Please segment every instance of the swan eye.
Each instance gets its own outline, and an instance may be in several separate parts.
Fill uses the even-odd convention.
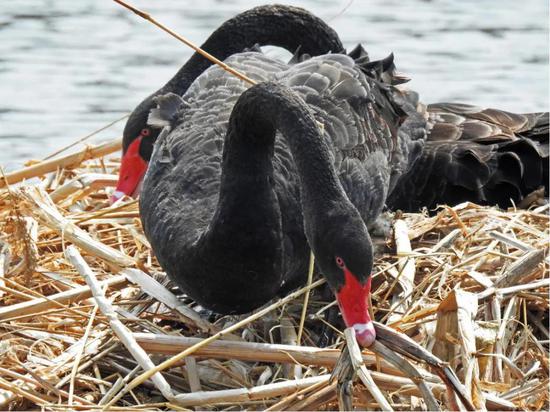
[[[147,128],[143,128],[145,129],[142,129],[140,134],[144,137],[146,137],[150,135],[150,130]]]
[[[340,268],[344,268],[345,266],[345,264],[342,258],[338,256],[335,259],[336,263]]]

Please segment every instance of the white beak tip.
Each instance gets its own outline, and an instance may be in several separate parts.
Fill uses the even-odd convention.
[[[352,327],[355,331],[357,340],[359,344],[363,347],[367,347],[373,344],[376,339],[376,332],[374,326],[372,322],[366,323],[358,323],[353,325]]]

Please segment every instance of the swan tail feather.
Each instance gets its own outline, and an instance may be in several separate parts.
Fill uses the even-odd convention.
[[[548,128],[548,113],[517,114],[493,109],[484,109],[469,105],[445,103],[427,106],[430,131],[421,156],[399,180],[387,203],[390,208],[408,210],[419,210],[423,205],[433,209],[438,203],[453,205],[466,201],[503,207],[521,203],[523,199],[541,187],[548,196],[548,147],[549,143]]]

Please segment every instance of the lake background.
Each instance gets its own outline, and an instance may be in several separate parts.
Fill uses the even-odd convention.
[[[131,111],[143,98],[163,85],[191,55],[191,50],[144,20],[109,0],[3,0],[0,7],[0,165],[6,170],[13,170],[29,159],[40,159]],[[549,75],[548,0],[457,1],[385,0],[306,0],[285,2],[306,8],[327,21],[339,34],[348,50],[360,41],[375,60],[394,51],[398,70],[412,77],[409,87],[419,92],[423,102],[457,101],[495,107],[517,112],[548,111]],[[168,0],[135,0],[131,3],[149,12],[157,19],[199,45],[227,18],[266,1]],[[89,140],[95,142],[122,135],[123,121]]]

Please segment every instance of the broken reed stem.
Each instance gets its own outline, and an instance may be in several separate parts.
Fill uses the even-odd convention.
[[[135,341],[130,331],[122,323],[118,318],[114,309],[110,303],[105,297],[93,272],[84,260],[78,251],[75,246],[69,246],[65,252],[68,258],[78,271],[84,278],[91,289],[97,304],[102,313],[109,319],[109,323],[113,331],[133,356],[141,367],[145,369],[154,368],[154,364],[150,359],[147,354]],[[169,400],[173,399],[173,394],[169,384],[160,373],[154,373],[149,376],[161,393]]]
[[[86,285],[73,288],[63,292],[26,301],[0,308],[0,321],[5,322],[15,317],[19,319],[23,316],[32,316],[43,311],[53,308],[60,308],[64,310],[69,310],[66,304],[79,302],[89,298],[93,295],[90,287]],[[116,276],[100,282],[101,287],[107,287],[116,289],[124,287],[128,282],[125,276]]]
[[[4,179],[0,180],[0,189],[7,184],[13,184],[23,180],[41,176],[54,171],[58,169],[70,167],[80,164],[85,160],[102,157],[119,150],[122,148],[122,142],[120,138],[96,146],[89,146],[77,152],[60,158],[43,161],[28,167],[6,174]]]
[[[301,343],[301,339],[303,332],[305,320],[307,314],[307,310],[309,301],[310,292],[306,292],[304,295],[304,299],[300,321],[297,337],[297,344],[300,345]],[[315,259],[313,252],[310,252],[310,256],[309,265],[308,271],[307,286],[310,286],[312,282],[313,276],[314,267]]]
[[[467,395],[463,386],[457,377],[454,371],[449,367],[448,363],[444,362],[405,334],[401,334],[389,327],[374,321],[377,339],[390,349],[399,354],[417,361],[421,360],[431,366],[446,385],[450,387],[459,397],[466,408],[473,411],[475,408]]]
[[[204,391],[177,395],[177,405],[185,407],[219,404],[231,404],[235,403],[242,404],[251,401],[268,398],[271,398],[288,394],[322,383],[328,382],[330,375],[323,375],[321,376],[310,377],[297,380],[290,380],[258,386],[250,388],[232,389],[215,391]]]
[[[389,362],[395,365],[400,370],[405,371],[412,380],[415,383],[422,394],[428,410],[431,411],[439,411],[441,410],[435,398],[427,385],[423,376],[412,364],[389,349],[379,341],[375,341],[369,348],[372,351],[380,355]]]
[[[330,367],[334,366],[340,354],[340,350],[336,349],[320,348],[309,346],[304,346],[250,342],[244,342],[225,340],[213,342],[196,350],[193,354],[198,357],[225,359],[236,359],[244,361],[257,362],[284,363]],[[144,333],[134,333],[135,340],[149,353],[169,355],[183,351],[202,342],[201,338]],[[370,365],[375,364],[375,357],[370,354],[362,354],[363,361]]]
[[[354,328],[346,328],[344,332],[346,340],[347,348],[353,367],[355,371],[367,389],[377,402],[381,410],[388,412],[392,412],[393,409],[376,384],[370,373],[364,364],[359,346],[356,339]]]
[[[29,389],[24,389],[0,377],[0,388],[10,392],[15,393],[27,399],[35,404],[35,405],[42,406],[46,404],[48,400],[43,398],[33,391]],[[53,397],[50,401],[55,399]]]
[[[58,233],[61,237],[73,243],[92,255],[99,257],[105,261],[120,267],[132,266],[137,262],[133,258],[95,239],[86,231],[79,227],[62,215],[58,208],[51,200],[45,190],[39,187],[33,187],[34,191],[30,187],[18,189],[18,195],[34,206],[33,210],[34,214],[42,223]]]
[[[251,315],[244,319],[206,339],[189,348],[177,355],[146,371],[136,378],[122,391],[106,406],[107,408],[117,401],[129,391],[133,389],[155,374],[172,366],[186,357],[192,354],[200,348],[240,328],[261,317],[275,309],[293,300],[302,294],[324,283],[325,279],[321,279],[308,286],[302,288],[290,294],[256,313]]]
[[[415,258],[407,256],[399,259],[398,266],[399,274],[396,280],[399,282],[402,288],[402,293],[398,295],[394,295],[392,299],[392,305],[389,313],[385,315],[390,324],[397,322],[407,310],[405,309],[409,306],[414,287],[415,265]],[[407,255],[412,253],[411,245],[408,233],[408,227],[405,221],[401,219],[397,219],[394,223],[394,235],[397,255]]]
[[[256,82],[240,72],[232,68],[223,62],[202,49],[184,37],[156,20],[148,13],[136,8],[128,3],[121,0],[113,0],[117,3],[130,10],[139,16],[153,24],[191,48],[198,53],[215,64],[216,64],[226,71],[232,74],[238,78],[252,85],[256,85]]]
[[[29,375],[22,375],[14,371],[0,367],[0,372],[16,380],[10,382],[11,384],[22,388],[27,384],[31,387],[41,386],[46,391],[52,392],[61,397],[68,399],[69,395],[66,391],[60,390],[47,381],[42,378],[24,364],[19,362],[18,365],[26,371]],[[84,405],[94,406],[95,404],[87,400],[75,395],[74,398],[79,402]],[[0,393],[0,405],[4,405],[2,397]]]
[[[278,402],[265,409],[265,412],[270,412],[277,411],[288,410],[288,405],[298,398],[302,398],[306,393],[320,388],[326,387],[326,381],[321,381],[316,384],[314,384],[299,391],[297,391],[287,396]]]
[[[109,207],[100,212],[95,212],[93,215],[85,217],[75,221],[74,224],[77,225],[90,220],[92,219],[96,219],[103,216],[122,210],[127,208],[135,204],[138,204],[139,200],[135,199],[136,200],[133,200],[115,207]]]
[[[173,294],[148,274],[136,269],[125,269],[120,272],[125,275],[131,282],[137,284],[143,292],[177,312],[190,321],[202,330],[213,334],[219,332],[219,328],[204,319],[196,312],[185,305]]]
[[[82,339],[83,343],[80,350],[77,355],[75,361],[74,361],[70,379],[69,392],[68,405],[72,407],[74,395],[74,390],[75,380],[79,365],[86,346],[87,341],[91,331],[95,317],[99,308],[100,307],[96,304],[93,309],[87,326],[84,334]]]

